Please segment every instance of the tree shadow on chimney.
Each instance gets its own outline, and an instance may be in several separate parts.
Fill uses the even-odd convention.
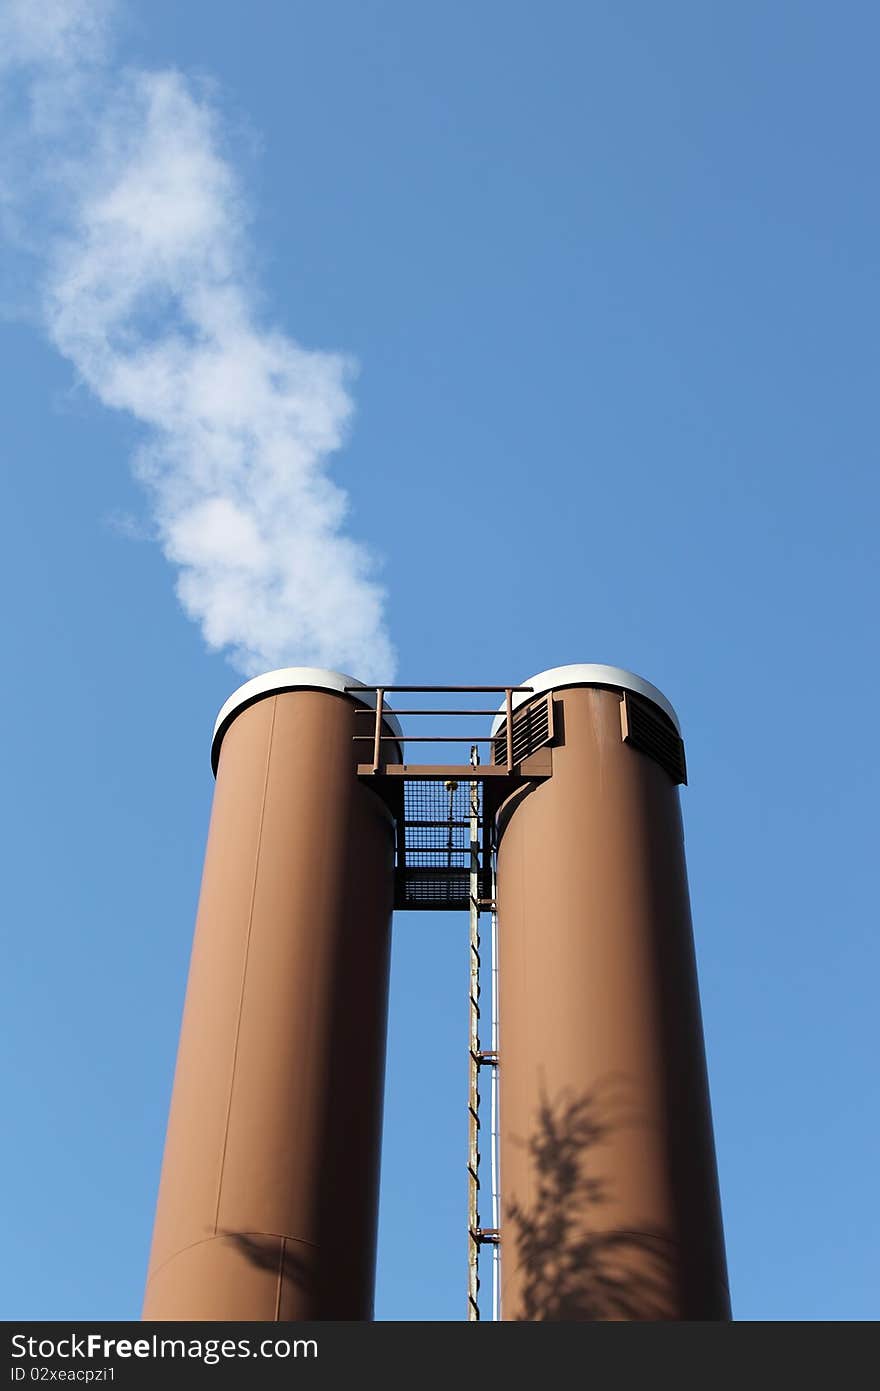
[[[595,1171],[596,1150],[612,1131],[637,1119],[619,1112],[619,1104],[606,1081],[577,1097],[566,1091],[552,1101],[543,1091],[535,1130],[527,1140],[519,1141],[528,1149],[537,1190],[535,1202],[528,1208],[514,1200],[505,1213],[516,1245],[511,1255],[520,1270],[521,1284],[519,1321],[667,1320],[675,1317],[677,1274],[673,1248],[666,1233],[647,1224],[625,1229],[610,1229],[602,1224],[602,1209],[610,1200],[610,1179]]]

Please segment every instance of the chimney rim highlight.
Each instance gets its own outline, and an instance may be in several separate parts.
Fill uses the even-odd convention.
[[[328,669],[309,667],[286,667],[261,674],[249,680],[235,690],[221,707],[214,725],[211,747],[211,765],[215,776],[218,767],[221,744],[227,730],[238,714],[259,700],[278,694],[298,690],[318,690],[341,695],[369,709],[376,709],[376,692],[352,676]],[[402,731],[399,721],[387,705],[383,705],[383,721],[394,735],[402,739]],[[363,696],[359,696],[347,687],[363,688]]]
[[[514,710],[533,700],[536,696],[560,689],[582,686],[593,687],[610,687],[631,692],[641,696],[656,705],[672,722],[677,732],[681,735],[680,722],[672,705],[659,689],[643,678],[627,670],[613,666],[589,663],[564,665],[548,669],[526,679],[520,685],[533,688],[531,693],[513,694],[512,701]],[[493,736],[497,734],[506,719],[503,705],[493,720],[491,731]]]

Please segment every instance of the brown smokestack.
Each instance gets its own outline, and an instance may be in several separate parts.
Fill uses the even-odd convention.
[[[335,673],[296,667],[255,679],[235,693],[218,718],[212,753],[217,780],[168,1127],[143,1316],[147,1319],[201,1320],[370,1319],[372,1307],[394,859],[394,824],[383,802],[356,778],[355,702],[343,689],[359,683]]]
[[[498,869],[502,1317],[508,1320],[727,1319],[729,1303],[677,784],[685,779],[683,753],[675,713],[658,690],[614,667],[559,667],[526,682],[536,693],[553,691],[553,776],[511,796],[499,814]]]

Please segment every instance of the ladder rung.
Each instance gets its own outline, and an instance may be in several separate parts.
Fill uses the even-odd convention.
[[[496,1228],[479,1228],[471,1230],[471,1237],[479,1244],[500,1244],[500,1231]]]
[[[469,1176],[469,1211],[468,1232],[470,1241],[468,1315],[473,1321],[481,1317],[476,1295],[479,1287],[480,1248],[484,1245],[500,1245],[499,1229],[479,1227],[479,1207],[481,1157],[479,1146],[481,1133],[479,1080],[481,1066],[497,1067],[499,1059],[498,1050],[480,1047],[480,1009],[482,961],[479,915],[486,910],[497,913],[497,902],[494,893],[494,882],[490,877],[485,863],[480,864],[479,845],[472,843],[470,883],[470,953],[471,975],[469,995],[470,1013],[470,1075],[468,1172]],[[490,887],[492,896],[482,897]],[[493,1087],[498,1073],[493,1075]]]

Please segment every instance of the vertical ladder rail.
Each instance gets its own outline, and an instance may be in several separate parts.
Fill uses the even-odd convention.
[[[491,901],[491,972],[490,985],[491,1005],[490,1046],[492,1057],[490,1092],[490,1163],[491,1223],[495,1232],[500,1234],[499,1113],[499,1045],[498,1022],[499,1015],[498,984],[498,927],[495,861],[495,849],[493,843],[492,856]],[[500,1321],[500,1263],[501,1257],[500,1240],[492,1244],[492,1321]]]
[[[468,1152],[468,1321],[478,1321],[480,1317],[479,1298],[479,1262],[480,1246],[479,1197],[479,1132],[480,1008],[480,944],[479,923],[480,903],[479,782],[474,780],[469,785],[470,868],[469,881],[470,893],[469,1059]],[[471,748],[471,764],[476,767],[478,760],[478,749]]]

